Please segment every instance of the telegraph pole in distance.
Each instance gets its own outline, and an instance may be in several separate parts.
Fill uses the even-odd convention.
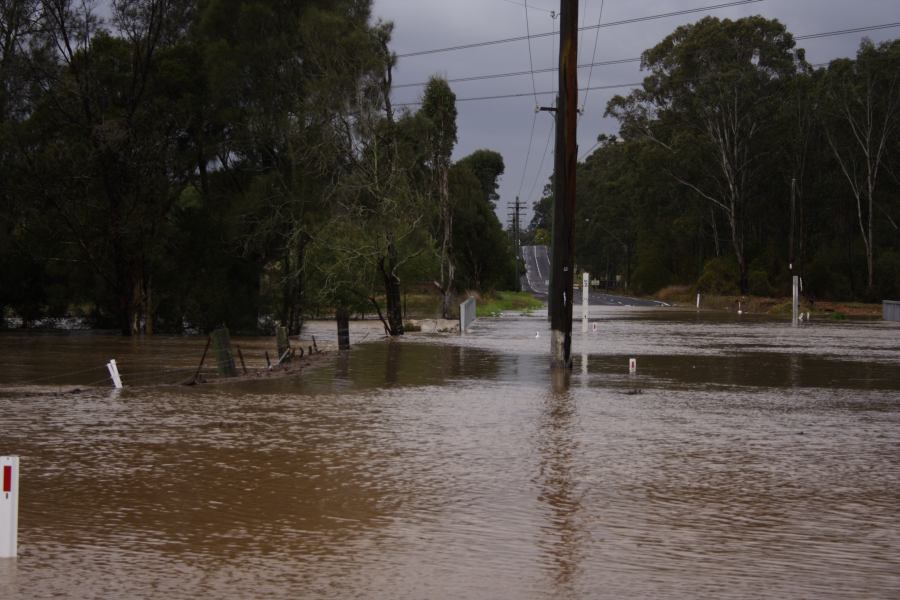
[[[522,205],[517,195],[514,203],[511,205],[508,204],[508,216],[510,220],[510,226],[515,256],[515,291],[521,291],[519,271],[520,247],[520,213]]]
[[[577,70],[578,0],[560,0],[561,9],[559,81],[559,99],[557,107],[557,119],[554,176],[554,208],[552,260],[552,270],[549,309],[551,313],[551,365],[556,368],[571,368],[571,346],[574,262],[574,221],[577,156]]]

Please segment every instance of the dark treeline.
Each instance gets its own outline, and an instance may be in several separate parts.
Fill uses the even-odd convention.
[[[401,288],[439,288],[448,314],[452,295],[461,290],[514,286],[514,253],[493,210],[504,159],[494,151],[482,150],[454,163],[450,157],[457,139],[455,97],[443,79],[430,81],[418,112],[394,111],[389,103],[394,57],[389,48],[392,25],[372,19],[370,0],[113,0],[105,20],[76,0],[0,0],[0,319],[10,310],[26,324],[40,317],[85,313],[97,327],[115,327],[125,334],[213,327],[222,323],[247,332],[269,317],[298,332],[304,317],[321,311],[344,318],[356,311],[380,312],[390,333],[402,334]]]
[[[818,69],[808,63],[789,32],[779,22],[755,16],[734,21],[709,18],[680,28],[642,55],[642,67],[649,72],[641,88],[610,100],[606,113],[620,121],[619,136],[600,136],[597,149],[578,168],[577,263],[610,282],[618,275],[637,293],[652,293],[672,284],[692,285],[706,292],[726,294],[789,295],[791,274],[804,277],[804,293],[813,298],[876,300],[900,295],[900,40],[877,45],[864,40],[855,59],[840,59]],[[540,238],[549,230],[550,192],[538,203],[532,228]]]

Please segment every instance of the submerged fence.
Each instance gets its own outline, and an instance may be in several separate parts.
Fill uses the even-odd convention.
[[[889,321],[900,321],[900,301],[891,301],[885,300],[883,303],[883,319]]]
[[[460,304],[459,316],[460,328],[460,333],[465,334],[467,328],[476,318],[476,303],[475,298],[471,297],[464,302]]]

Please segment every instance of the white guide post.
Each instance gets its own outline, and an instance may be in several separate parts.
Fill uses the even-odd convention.
[[[799,282],[800,278],[796,275],[792,277],[792,326],[797,327],[799,323]]]
[[[19,472],[19,456],[2,456],[0,460],[0,558],[15,558],[17,554],[18,504]]]
[[[122,389],[123,386],[121,378],[118,371],[116,361],[115,359],[111,359],[109,363],[106,365],[110,375],[113,384],[116,389]]]
[[[589,290],[590,278],[588,272],[584,272],[582,282],[582,333],[586,333],[588,330],[589,306]]]
[[[698,292],[696,298],[696,307],[699,311],[700,308],[701,298],[701,294],[702,293]]]
[[[629,361],[629,373],[634,375],[637,371],[637,359],[635,358],[630,358]]]

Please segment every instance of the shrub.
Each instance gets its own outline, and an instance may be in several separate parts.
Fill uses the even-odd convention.
[[[704,293],[723,295],[735,295],[739,293],[740,289],[739,283],[740,277],[738,265],[732,257],[716,257],[707,261],[704,265],[703,271],[697,283],[698,290]]]
[[[760,270],[753,270],[748,273],[749,294],[757,296],[764,296],[768,297],[774,295],[774,291],[769,281],[767,272]]]
[[[900,253],[893,250],[886,250],[878,258],[875,271],[876,277],[876,282],[878,293],[881,299],[900,299]]]

